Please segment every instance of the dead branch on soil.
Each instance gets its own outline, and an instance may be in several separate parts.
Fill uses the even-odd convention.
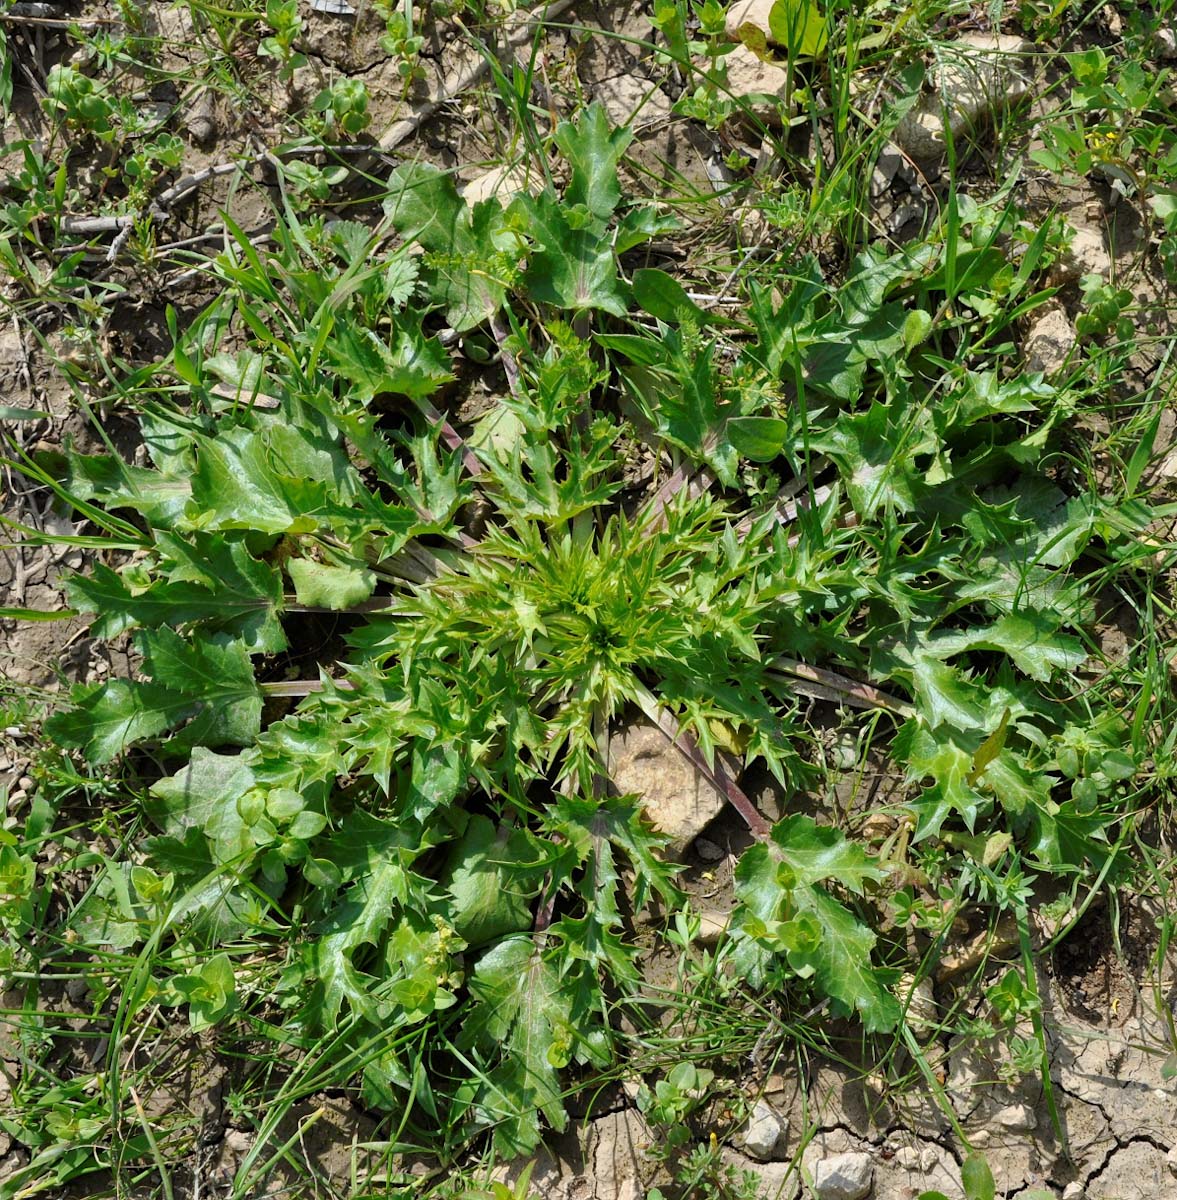
[[[477,83],[490,68],[489,58],[483,57],[470,66],[459,69],[444,81],[436,98],[425,103],[414,114],[392,125],[381,137],[378,144],[381,150],[386,151],[393,149],[417,132],[421,126],[441,109]],[[514,50],[530,40],[543,24],[556,18],[572,5],[573,0],[553,0],[553,2],[533,11],[508,33],[505,40],[504,50]]]

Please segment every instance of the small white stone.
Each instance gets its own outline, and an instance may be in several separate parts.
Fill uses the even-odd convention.
[[[1064,367],[1076,343],[1077,335],[1066,314],[1059,310],[1054,310],[1047,313],[1036,322],[1027,336],[1025,346],[1027,369],[1032,372],[1040,372],[1047,376],[1052,375]]]
[[[754,1106],[746,1129],[742,1137],[742,1146],[748,1156],[763,1162],[780,1161],[785,1153],[789,1125],[766,1100],[758,1100]]]
[[[737,0],[729,9],[726,16],[725,31],[729,39],[736,42],[741,42],[741,31],[750,26],[764,36],[766,42],[771,44],[773,40],[771,35],[770,14],[776,0]]]
[[[1157,58],[1167,61],[1177,59],[1177,30],[1167,25],[1156,30],[1153,36],[1153,47]]]
[[[474,205],[496,195],[504,206],[517,194],[527,191],[529,187],[529,177],[527,169],[521,164],[505,164],[494,168],[478,176],[466,185],[462,194],[468,206]]]
[[[907,1144],[898,1147],[894,1152],[892,1161],[902,1170],[929,1172],[935,1167],[938,1161],[937,1153],[932,1147]]]
[[[1006,1107],[997,1112],[993,1119],[996,1124],[1011,1132],[1030,1132],[1037,1128],[1037,1115],[1032,1107],[1027,1104],[1020,1104]]]
[[[785,109],[785,100],[791,85],[790,74],[784,66],[762,60],[744,45],[737,45],[725,58],[727,70],[727,85],[733,97],[739,99],[752,95],[769,97],[768,103],[752,103],[749,108],[751,116],[771,126],[781,126]]]
[[[874,1164],[871,1155],[861,1152],[847,1152],[819,1161],[814,1168],[812,1190],[816,1200],[861,1200],[868,1195],[873,1184]]]
[[[1085,1194],[1083,1184],[1078,1181],[1073,1181],[1064,1188],[1061,1200],[1084,1200]]]
[[[1104,245],[1102,234],[1096,229],[1086,226],[1077,226],[1069,248],[1052,267],[1052,282],[1068,282],[1087,274],[1100,274],[1106,278],[1111,274],[1112,260]]]
[[[896,995],[901,1004],[905,1006],[905,1019],[908,1025],[920,1040],[925,1040],[934,1034],[940,1020],[940,1013],[935,999],[933,983],[929,978],[918,982],[912,973],[906,972],[901,976],[896,988]]]
[[[726,933],[730,922],[730,913],[707,910],[699,912],[699,927],[698,942],[705,947],[714,947]]]
[[[947,152],[950,134],[955,145],[967,138],[986,116],[1024,96],[1029,86],[1024,70],[1024,58],[1033,48],[1032,44],[1017,37],[1005,35],[968,35],[944,48],[932,73],[936,90],[920,99],[901,120],[894,133],[895,142],[916,161],[929,162],[942,158]]]

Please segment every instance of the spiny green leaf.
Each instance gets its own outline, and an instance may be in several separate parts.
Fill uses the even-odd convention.
[[[443,878],[451,903],[446,907],[449,920],[462,938],[472,946],[482,946],[506,934],[522,931],[531,924],[531,901],[542,883],[544,866],[538,862],[537,844],[522,831],[495,826],[487,817],[475,813],[471,818],[461,839],[453,844],[446,873]]]
[[[815,953],[815,981],[822,991],[840,1004],[845,1012],[857,1014],[868,1032],[884,1032],[894,1029],[901,1015],[900,1005],[884,984],[870,957],[877,939],[848,909],[818,887],[798,890],[795,896],[798,909],[813,913],[821,927],[821,938]]]
[[[207,620],[212,628],[246,633],[252,649],[276,651],[285,647],[280,626],[274,618],[281,604],[280,582],[274,569],[251,558],[240,543],[227,547],[222,539],[205,539],[205,548],[210,553],[204,578],[210,583],[190,581],[181,577],[153,580],[143,585],[96,562],[87,575],[73,575],[66,580],[67,596],[79,610],[97,614],[91,626],[95,635],[109,639],[136,625],[177,627]],[[219,567],[229,569],[218,578],[214,573]],[[162,548],[166,544],[161,537],[157,543]],[[182,566],[174,575],[181,576]]]
[[[894,424],[894,414],[889,406],[876,402],[865,412],[853,415],[841,414],[832,428],[813,440],[814,447],[827,453],[837,462],[855,510],[863,517],[873,518],[881,508],[906,513],[915,507],[921,484],[918,472],[913,469],[911,457],[919,446],[912,444],[905,432]]]
[[[419,163],[397,167],[390,176],[385,210],[395,228],[407,240],[417,240],[427,251],[423,276],[434,302],[445,307],[447,321],[458,331],[469,329],[489,319],[502,307],[507,293],[507,279],[496,274],[512,269],[510,256],[501,247],[514,240],[497,201],[491,200],[469,209],[458,193],[452,177],[427,164]]]
[[[946,727],[931,730],[923,721],[911,720],[904,725],[896,736],[894,749],[898,759],[906,762],[909,778],[918,783],[932,782],[920,799],[910,804],[918,818],[913,840],[918,841],[937,833],[948,816],[957,815],[969,830],[973,829],[982,798],[977,789],[970,784],[974,751],[968,745],[964,736]]]
[[[68,466],[65,482],[68,491],[81,500],[99,500],[110,509],[127,508],[140,514],[153,526],[166,529],[182,519],[191,494],[191,482],[188,475],[133,466],[112,455],[83,455],[68,449],[66,456]],[[191,458],[189,454],[187,470],[191,471]]]
[[[614,253],[600,226],[574,227],[569,223],[567,212],[549,191],[537,197],[519,195],[511,207],[522,212],[528,234],[535,242],[525,278],[531,296],[538,301],[552,304],[575,313],[590,309],[602,309],[616,316],[623,316],[627,310],[619,289]]]
[[[363,945],[374,945],[408,895],[408,878],[402,864],[396,859],[386,858],[375,862],[370,871],[359,876],[315,932],[319,935],[303,955],[308,971],[317,982],[311,1001],[315,1021],[325,1026],[333,1025],[345,1000],[357,1012],[374,1019],[376,1015],[376,1001],[371,989],[375,981],[357,968],[353,960],[353,952]]]
[[[163,686],[123,680],[111,680],[106,683],[75,686],[70,695],[71,708],[49,718],[45,725],[46,734],[63,746],[82,750],[88,762],[97,764],[108,762],[134,742],[158,735],[196,712],[199,705],[193,698],[178,694]]]
[[[930,644],[930,652],[941,658],[971,650],[995,650],[1009,655],[1019,669],[1032,678],[1047,681],[1055,670],[1073,670],[1082,664],[1087,656],[1081,641],[1057,632],[1057,622],[1037,613],[1007,614],[990,626],[939,634]]]
[[[152,686],[161,684],[196,707],[193,719],[178,737],[187,745],[249,745],[260,729],[262,697],[255,680],[249,651],[243,643],[218,636],[187,641],[164,626],[158,630],[141,630],[136,636],[136,643],[144,657],[145,670],[152,678]]]
[[[875,937],[849,910],[816,884],[831,876],[859,891],[865,881],[882,879],[886,874],[858,847],[832,828],[819,826],[808,817],[796,814],[775,826],[771,841],[751,847],[742,857],[735,870],[735,890],[741,905],[734,927],[742,941],[786,956],[793,970],[812,978],[821,991],[849,1012],[857,1012],[867,1028],[880,1032],[895,1027],[900,1009],[871,960]],[[746,970],[755,965],[755,955],[738,947],[736,961]],[[806,920],[786,919],[789,913],[806,914]],[[763,969],[762,962],[752,973]]]
[[[565,121],[557,125],[554,140],[571,167],[571,178],[563,200],[570,205],[583,205],[597,217],[607,218],[618,204],[621,195],[618,165],[634,135],[629,125],[610,130],[608,115],[603,105],[596,102],[583,112],[575,124]]]
[[[887,873],[856,843],[851,842],[831,826],[818,825],[811,817],[793,813],[772,828],[772,842],[778,850],[777,861],[787,869],[791,881],[787,887],[806,886],[831,879],[860,895],[865,882],[883,880]]]
[[[240,638],[254,653],[278,653],[287,647],[279,617],[283,604],[281,573],[271,564],[260,560],[250,553],[244,533],[210,533],[194,530],[182,533],[161,532],[156,535],[156,544],[164,560],[163,567],[170,582],[190,581],[204,586],[216,600],[205,615],[210,628],[228,633]]]
[[[367,568],[327,564],[304,558],[288,560],[286,567],[294,584],[298,602],[303,605],[345,611],[369,598],[376,587],[376,576]]]
[[[557,1070],[569,1060],[577,1035],[571,1019],[572,1002],[556,973],[530,935],[506,938],[479,960],[469,985],[476,1002],[463,1028],[461,1042],[466,1047],[477,1046],[499,1063],[490,1068],[476,1104],[486,1124],[493,1125],[496,1145],[503,1154],[516,1155],[534,1150],[541,1137],[538,1116],[541,1112],[551,1127],[560,1132],[567,1123]]]
[[[418,398],[428,396],[453,377],[448,358],[436,338],[428,338],[421,332],[418,321],[404,317],[398,318],[390,345],[373,332],[342,316],[337,321],[327,342],[326,354],[335,371],[352,384],[356,398],[366,405],[377,395],[389,393]]]

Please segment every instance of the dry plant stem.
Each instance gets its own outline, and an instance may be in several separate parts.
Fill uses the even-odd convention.
[[[642,689],[638,695],[638,702],[644,714],[691,764],[739,813],[754,836],[762,840],[768,837],[772,826],[719,762],[709,764],[690,734],[680,728],[671,714],[660,707],[652,694]]]
[[[60,232],[69,235],[87,235],[128,230],[134,225],[135,221],[144,217],[157,221],[166,219],[169,208],[185,199],[209,180],[239,171],[260,161],[277,156],[277,151],[264,149],[237,161],[219,163],[182,177],[155,198],[145,212],[112,216],[67,218],[61,222]],[[283,155],[297,158],[326,153],[345,155],[370,154],[372,149],[367,146],[316,146],[312,147],[294,147],[281,151]]]
[[[290,680],[286,681],[262,682],[258,685],[265,696],[279,698],[303,698],[311,694],[323,691],[325,687],[324,680]],[[332,679],[333,685],[341,690],[354,690],[354,684],[344,679]]]
[[[522,399],[522,388],[518,364],[513,354],[506,343],[510,333],[500,314],[496,312],[490,322],[491,331],[499,351],[501,360],[511,393],[517,399]]]
[[[471,475],[476,478],[483,474],[484,468],[482,463],[444,416],[428,400],[421,400],[420,407],[423,415],[432,423],[440,427],[442,437],[451,450],[457,450],[461,452],[464,465]]]
[[[650,534],[658,532],[666,526],[665,508],[673,497],[685,489],[689,498],[694,499],[701,495],[715,483],[716,478],[707,466],[696,467],[681,463],[668,475],[649,502],[644,522]],[[699,454],[705,455],[714,449],[718,442],[718,435],[712,434],[706,438]]]
[[[803,486],[803,480],[794,480],[779,491],[774,515],[778,524],[785,525],[795,520],[799,511],[819,506],[830,496],[831,489],[825,486],[816,488],[811,498],[807,496],[792,498],[798,487]],[[750,513],[736,525],[736,532],[741,535],[746,535],[750,530],[757,514]]]
[[[904,701],[871,686],[851,679],[845,676],[784,657],[778,657],[770,663],[773,668],[827,690],[831,694],[822,693],[819,698],[836,700],[864,708],[881,708],[908,719],[915,714],[913,708]]]
[[[395,123],[380,137],[379,148],[385,151],[391,150],[416,133],[421,126],[441,109],[477,83],[489,69],[487,58],[480,58],[476,63],[456,72],[444,81],[437,97],[425,103],[411,116]],[[553,2],[534,10],[507,35],[504,50],[513,50],[531,39],[542,24],[559,16],[572,5],[573,0],[553,0]]]
[[[169,206],[185,198],[205,182],[213,178],[240,170],[243,164],[235,162],[217,164],[198,172],[184,176],[155,199],[144,215],[153,220],[161,220],[166,218]],[[117,216],[73,218],[64,219],[59,230],[68,235],[85,235],[130,229],[141,214],[134,213]]]

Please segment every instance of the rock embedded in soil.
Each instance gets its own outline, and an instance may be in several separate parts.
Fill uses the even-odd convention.
[[[1104,239],[1099,230],[1086,226],[1076,226],[1070,245],[1054,265],[1050,273],[1050,282],[1057,284],[1071,282],[1086,274],[1098,274],[1106,278],[1111,275],[1112,259],[1104,244]]]
[[[594,87],[594,99],[603,104],[613,125],[620,127],[633,123],[639,127],[670,121],[672,113],[672,103],[663,92],[640,75],[616,75],[600,82]]]
[[[184,121],[186,131],[193,142],[199,146],[208,146],[216,136],[217,130],[214,95],[210,89],[201,94],[186,113]]]
[[[741,1137],[741,1145],[746,1154],[760,1162],[781,1161],[787,1156],[788,1124],[765,1100],[758,1100],[754,1106],[746,1129]]]
[[[1049,377],[1064,367],[1077,341],[1077,333],[1064,312],[1055,309],[1042,316],[1029,331],[1025,342],[1026,368],[1032,372],[1040,372]]]
[[[871,199],[877,199],[883,195],[897,179],[908,184],[914,181],[915,176],[906,155],[893,142],[887,141],[880,152],[873,169],[870,190]]]
[[[1016,36],[975,34],[963,37],[944,48],[930,74],[935,90],[921,98],[901,120],[893,135],[896,144],[917,162],[933,163],[947,156],[950,138],[960,154],[962,142],[999,109],[1021,99],[1029,89],[1024,57],[1033,49],[1032,44]]]
[[[773,62],[764,61],[744,45],[737,45],[726,57],[728,87],[733,97],[738,100],[753,96],[768,96],[768,102],[759,101],[750,103],[746,109],[753,118],[773,127],[781,127],[788,97],[790,77],[786,68]]]
[[[863,1152],[847,1152],[819,1161],[814,1168],[811,1189],[816,1200],[862,1200],[871,1192],[874,1176],[874,1161],[870,1154]]]
[[[641,799],[649,820],[670,839],[666,852],[679,855],[724,808],[725,798],[707,782],[659,730],[646,723],[630,725],[611,739],[609,754],[610,778],[620,794],[635,794]]]
[[[727,912],[721,912],[717,910],[703,910],[698,913],[699,921],[699,931],[697,939],[700,945],[707,948],[714,947],[727,932],[730,921],[731,914]]]
[[[930,978],[917,981],[913,974],[906,972],[901,976],[896,988],[896,995],[901,1004],[905,1006],[905,1020],[920,1041],[925,1041],[934,1035],[940,1021],[940,1012],[935,999],[933,983]]]
[[[462,194],[468,206],[472,206],[493,196],[497,196],[504,207],[515,195],[528,191],[530,187],[530,177],[524,164],[503,164],[477,176],[464,186]]]
[[[737,0],[729,9],[726,16],[725,31],[729,39],[735,42],[743,41],[741,34],[747,31],[753,36],[757,33],[763,36],[767,43],[773,44],[769,17],[776,0]]]
[[[1001,1109],[993,1115],[992,1123],[1009,1132],[1020,1133],[1030,1132],[1036,1129],[1038,1124],[1037,1115],[1033,1107],[1027,1104],[1016,1104]]]

